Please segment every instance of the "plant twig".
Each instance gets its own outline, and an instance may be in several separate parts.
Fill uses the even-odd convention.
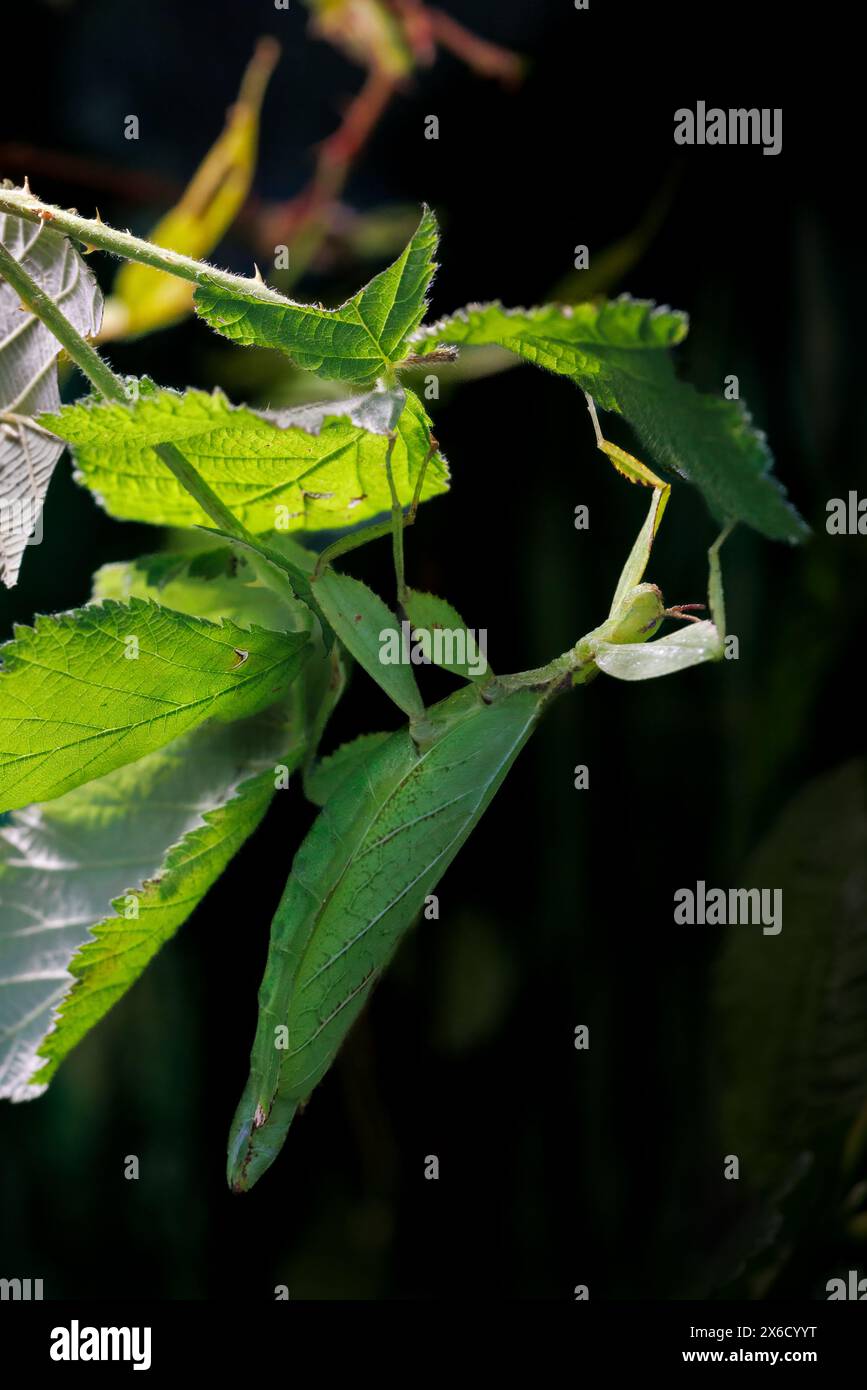
[[[44,324],[99,393],[108,401],[127,405],[130,399],[126,384],[111,368],[7,249],[0,242],[0,276],[9,283],[27,306]],[[255,538],[222,501],[194,466],[173,443],[154,444],[154,451],[179,482],[220,530],[240,540],[256,545]],[[266,559],[260,558],[254,562],[259,577],[284,596],[296,597],[283,570]]]
[[[285,305],[291,301],[259,279],[232,274],[209,264],[156,245],[127,231],[123,232],[111,227],[100,219],[89,219],[67,210],[43,203],[26,188],[0,188],[0,211],[34,223],[47,222],[53,227],[89,248],[97,248],[123,258],[141,263],[191,281],[197,285],[216,285],[230,292],[239,293],[266,303]]]
[[[45,325],[75,363],[101,394],[110,400],[124,402],[128,399],[125,384],[63,314],[51,298],[31,277],[18,260],[0,243],[0,276],[8,282],[20,297],[22,301]]]

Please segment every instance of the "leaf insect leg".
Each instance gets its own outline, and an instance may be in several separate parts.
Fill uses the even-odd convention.
[[[709,567],[708,600],[712,620],[717,630],[721,643],[726,637],[726,620],[724,592],[719,554],[721,548],[734,529],[737,523],[733,520],[723,530],[708,550]]]
[[[386,469],[392,496],[392,515],[390,520],[364,527],[338,539],[322,551],[318,556],[312,578],[316,579],[333,560],[360,547],[368,542],[390,534],[394,537],[396,529],[394,506],[395,491],[391,466],[391,458],[396,438],[393,434],[389,436],[386,457]],[[420,469],[412,502],[406,515],[402,520],[403,529],[415,523],[424,478],[429,461],[438,448],[438,442],[431,436],[430,445]]]
[[[395,573],[397,605],[401,617],[405,616],[408,597],[405,575],[403,534],[405,521],[402,507],[395,483],[391,462],[396,437],[393,433],[389,438],[385,459],[385,468],[392,502],[391,517],[393,560]]]
[[[596,437],[597,446],[612,462],[617,470],[631,482],[654,488],[650,512],[624,569],[612,607],[612,614],[616,611],[617,605],[631,587],[639,583],[643,575],[654,539],[670,495],[670,485],[662,480],[637,458],[604,439],[593,399],[586,391],[585,397]],[[711,567],[712,609],[716,598],[722,613],[722,592],[717,552],[729,530],[723,533],[709,553]],[[690,622],[702,621],[694,615],[694,610],[703,610],[706,605],[698,603],[686,603],[665,608],[663,616]],[[713,590],[714,574],[718,578],[717,590]]]
[[[667,495],[670,491],[670,485],[661,479],[646,465],[629,453],[605,439],[602,433],[593,399],[586,391],[585,397],[595,432],[597,446],[610,460],[616,469],[631,482],[657,489]]]
[[[438,447],[438,441],[431,435],[429,446],[421,465],[410,505],[405,515],[396,488],[391,463],[394,440],[393,435],[386,455],[385,464],[392,501],[392,535],[398,609],[402,618],[406,616],[407,603],[410,595],[405,579],[405,570],[403,536],[404,530],[415,522],[428,463]]]

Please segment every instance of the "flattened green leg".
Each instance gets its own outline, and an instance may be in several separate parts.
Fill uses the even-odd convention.
[[[584,392],[596,437],[597,447],[610,459],[616,469],[631,482],[653,487],[663,493],[665,499],[658,510],[660,519],[670,491],[670,485],[662,480],[647,466],[626,451],[606,440],[603,435],[599,423],[594,402],[591,396]]]
[[[708,600],[712,620],[722,642],[726,635],[726,618],[723,585],[719,555],[721,548],[734,529],[736,522],[731,522],[721,533],[708,550],[709,566]]]

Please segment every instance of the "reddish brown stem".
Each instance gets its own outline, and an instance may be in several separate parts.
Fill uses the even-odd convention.
[[[143,171],[132,174],[103,161],[57,151],[44,150],[32,145],[18,142],[0,143],[0,170],[4,173],[16,171],[27,175],[35,180],[41,176],[75,187],[91,189],[117,197],[125,202],[172,206],[183,193],[183,185],[172,179]]]
[[[509,85],[515,85],[522,79],[524,63],[520,56],[509,50],[478,37],[445,12],[429,7],[424,7],[434,41],[454,54],[480,75],[497,79]]]
[[[290,244],[326,216],[330,205],[341,195],[352,164],[366,143],[386,108],[395,90],[395,80],[378,70],[371,70],[361,90],[349,105],[337,130],[318,147],[316,168],[310,183],[297,197],[273,208],[262,220],[261,243],[266,250],[280,244]]]

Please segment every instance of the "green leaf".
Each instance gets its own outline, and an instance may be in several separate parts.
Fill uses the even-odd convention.
[[[162,552],[126,562],[113,562],[102,567],[94,574],[92,599],[97,602],[109,599],[128,603],[132,598],[151,599],[173,610],[216,621],[224,618],[245,625],[253,624],[276,631],[303,631],[310,622],[306,608],[301,602],[291,606],[271,589],[259,582],[245,559],[229,546],[189,554]]]
[[[688,330],[687,315],[653,307],[652,303],[623,297],[600,304],[550,305],[538,308],[506,310],[500,303],[473,305],[415,334],[412,347],[422,351],[436,343],[503,346],[528,361],[571,379],[594,398],[597,407],[621,414],[634,429],[644,450],[665,470],[688,479],[700,489],[712,513],[724,523],[740,519],[771,539],[799,541],[809,530],[786,498],[781,484],[770,475],[773,461],[763,434],[754,428],[742,403],[702,394],[678,379],[668,350],[682,341]]]
[[[353,526],[391,509],[385,461],[389,432],[397,432],[391,463],[399,495],[408,504],[430,445],[430,421],[416,395],[402,390],[376,391],[342,402],[326,402],[279,412],[261,413],[232,405],[218,389],[212,395],[192,388],[182,394],[145,384],[137,400],[127,405],[92,399],[63,408],[58,414],[43,417],[42,423],[71,444],[78,471],[76,478],[90,488],[113,517],[181,527],[212,523],[154,452],[155,444],[175,443],[217,495],[252,532],[320,530]],[[428,498],[448,490],[448,465],[439,452],[428,463],[421,497]]]
[[[773,1185],[799,1152],[820,1150],[824,1136],[853,1122],[867,1101],[867,764],[860,758],[810,782],[794,797],[739,876],[738,883],[782,892],[782,930],[767,937],[759,924],[725,927],[726,939],[716,970],[713,1034],[720,1039],[720,1122],[726,1152],[738,1153],[752,1186]],[[839,1166],[839,1144],[833,1162]]]
[[[374,749],[391,736],[387,731],[364,734],[345,744],[323,759],[308,773],[305,786],[306,797],[315,805],[323,806],[349,776],[353,775],[367,760]]]
[[[32,416],[60,408],[56,361],[61,348],[57,340],[35,315],[23,307],[15,290],[0,278],[0,576],[8,588],[16,583],[27,539],[40,522],[43,503],[54,468],[63,450],[62,443],[34,425]],[[96,280],[68,239],[44,224],[37,225],[9,215],[0,215],[0,243],[56,305],[80,333],[91,337],[99,331],[104,302]]]
[[[17,627],[14,640],[0,648],[4,668],[0,677],[0,811],[52,798],[155,750],[209,718],[236,720],[274,703],[296,675],[309,647],[305,634],[280,634],[227,622],[220,626],[134,598],[128,606],[111,601],[52,617],[37,617],[34,628]]]
[[[704,662],[719,660],[723,653],[722,643],[716,628],[709,620],[694,623],[665,637],[645,643],[611,643],[602,641],[593,645],[593,657],[600,670],[620,680],[637,681],[672,674]]]
[[[438,241],[438,227],[433,213],[426,207],[416,232],[399,258],[343,305],[333,310],[298,304],[281,296],[244,295],[211,283],[196,289],[195,309],[213,329],[240,345],[276,348],[292,358],[301,367],[325,378],[369,386],[388,373],[404,358],[409,336],[417,329],[425,313],[427,291],[437,266],[433,259]]]
[[[326,619],[340,640],[351,654],[402,711],[411,717],[421,716],[423,704],[411,665],[400,659],[393,661],[386,659],[391,655],[402,656],[400,623],[385,603],[362,582],[348,575],[327,568],[312,584],[314,596]]]
[[[468,680],[475,681],[489,679],[492,674],[486,656],[458,613],[448,602],[432,594],[411,590],[406,607],[408,616],[413,626],[413,636],[423,644],[425,654],[432,663]]]
[[[228,1180],[237,1191],[251,1187],[278,1154],[295,1113],[325,1074],[372,989],[430,894],[487,808],[535,726],[545,702],[544,694],[520,689],[487,705],[476,688],[468,685],[429,711],[429,737],[421,750],[404,727],[374,749],[330,798],[296,855],[289,881],[273,922],[269,955],[260,994],[259,1024],[251,1058],[251,1074],[233,1123],[229,1147]],[[282,1043],[275,1028],[287,1030]]]
[[[305,602],[290,603],[257,581],[244,555],[231,545],[190,553],[163,552],[134,561],[104,566],[94,577],[93,599],[153,598],[179,611],[214,620],[222,616],[247,625],[252,623],[279,631],[307,632],[311,614]],[[324,642],[311,634],[312,650],[292,688],[298,697],[298,710],[305,733],[305,789],[307,793],[306,768],[315,756],[322,733],[345,688],[346,676],[342,655],[327,625],[322,634],[332,640]],[[273,553],[306,574],[313,572],[316,557],[283,535]]]
[[[18,1101],[39,1095],[62,1059],[132,985],[161,946],[177,931],[264,815],[275,789],[274,763],[294,764],[301,747],[292,748],[284,712],[274,709],[232,725],[211,724],[50,803],[15,812],[0,831],[0,1096]],[[33,1078],[41,1058],[49,1060]]]

